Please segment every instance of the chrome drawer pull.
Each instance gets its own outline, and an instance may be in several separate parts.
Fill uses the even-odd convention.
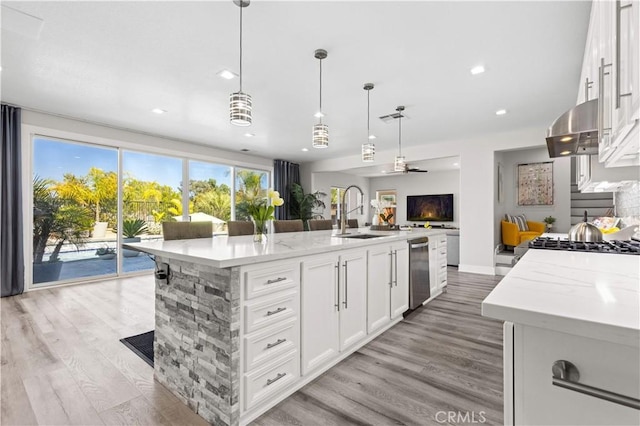
[[[288,278],[284,277],[279,277],[275,279],[268,279],[266,283],[267,285],[277,283],[283,281],[284,281]]]
[[[287,341],[285,340],[287,339],[278,339],[276,342],[267,344],[266,347],[266,349],[270,349],[279,345]]]
[[[276,377],[273,379],[268,379],[266,383],[267,387],[268,386],[272,384],[286,376],[286,373],[278,373]]]
[[[563,360],[556,360],[552,367],[552,385],[575,391],[581,393],[621,405],[640,410],[640,400],[630,397],[587,385],[578,382],[580,377],[579,371],[573,363]]]
[[[274,315],[281,312],[286,310],[288,308],[284,307],[280,307],[273,311],[267,311],[266,315],[269,316]]]

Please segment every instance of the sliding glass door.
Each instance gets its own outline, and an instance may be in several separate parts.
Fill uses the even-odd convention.
[[[32,267],[34,284],[47,283],[112,274],[116,274],[116,234],[112,231],[117,221],[118,153],[116,149],[38,137],[33,140],[33,254]]]

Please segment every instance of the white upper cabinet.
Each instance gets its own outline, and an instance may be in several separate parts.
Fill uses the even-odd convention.
[[[584,79],[589,78],[594,80],[589,98],[595,97],[599,98],[599,133],[600,141],[598,159],[608,167],[636,166],[640,164],[640,157],[638,151],[640,147],[637,131],[640,105],[639,89],[640,45],[639,35],[640,17],[640,1],[616,1],[600,0],[593,3],[588,37],[582,74]],[[584,88],[579,96],[579,101],[585,100]]]

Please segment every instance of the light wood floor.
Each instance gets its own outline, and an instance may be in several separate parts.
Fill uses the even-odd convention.
[[[153,369],[119,342],[120,338],[153,330],[154,286],[152,277],[136,277],[32,292],[0,300],[1,320],[1,382],[0,425],[130,425],[205,425],[205,421],[192,412],[153,379]],[[502,384],[501,323],[480,317],[480,302],[498,282],[499,278],[461,273],[449,268],[449,292],[423,308],[275,407],[256,421],[256,425],[395,424],[438,424],[433,416],[439,411],[476,412],[483,411],[488,424],[502,424]]]

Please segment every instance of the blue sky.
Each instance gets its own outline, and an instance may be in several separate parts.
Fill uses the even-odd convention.
[[[62,180],[64,173],[71,173],[77,176],[85,176],[91,167],[96,167],[106,171],[117,172],[117,150],[115,149],[36,138],[34,142],[34,174],[44,178]],[[176,188],[180,185],[182,178],[182,159],[149,154],[129,151],[124,151],[123,164],[124,172],[137,179],[145,181],[153,181]],[[230,186],[231,179],[229,166],[219,165],[195,161],[190,161],[190,178],[197,180],[215,179],[218,184],[226,184]]]

